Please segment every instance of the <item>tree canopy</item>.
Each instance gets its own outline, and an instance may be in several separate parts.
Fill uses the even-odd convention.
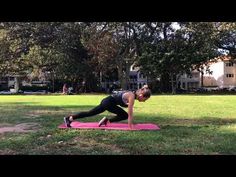
[[[105,77],[109,78],[113,77],[110,73],[116,72],[122,88],[127,89],[128,68],[134,64],[151,79],[159,83],[161,90],[175,92],[178,78],[183,73],[190,73],[191,70],[196,69],[200,71],[202,66],[211,59],[222,54],[230,54],[234,60],[236,53],[236,23],[216,22],[183,22],[179,23],[167,22],[61,22],[2,22],[0,25],[0,72],[2,76],[7,75],[18,75],[25,76],[32,79],[45,79],[51,78],[65,82],[69,82],[75,85],[79,82],[86,81],[87,87],[93,90],[100,85],[101,77]]]

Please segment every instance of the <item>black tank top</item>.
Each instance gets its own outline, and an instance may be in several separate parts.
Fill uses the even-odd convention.
[[[123,107],[128,107],[128,105],[124,102],[123,98],[122,98],[124,93],[131,92],[129,91],[120,91],[116,93],[111,95],[115,100],[117,105],[119,105]],[[134,91],[133,93],[135,93]]]

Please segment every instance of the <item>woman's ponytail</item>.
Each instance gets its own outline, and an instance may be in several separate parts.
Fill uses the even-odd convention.
[[[142,90],[147,89],[149,89],[148,85],[143,85],[142,89],[141,87]]]

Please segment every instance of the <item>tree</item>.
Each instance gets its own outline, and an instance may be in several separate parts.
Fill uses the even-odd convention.
[[[116,65],[114,61],[117,53],[118,47],[118,46],[114,40],[112,31],[110,30],[109,29],[108,23],[102,22],[104,23],[98,22],[100,23],[95,23],[83,24],[84,26],[82,36],[82,42],[88,51],[88,55],[90,59],[88,63],[93,68],[93,72],[96,77],[99,78],[100,83],[106,78],[111,78],[109,73],[114,72],[115,68],[116,70]]]
[[[8,46],[7,52],[5,52],[4,62],[2,62],[2,66],[7,65],[8,67],[7,71],[11,74],[24,74],[41,77],[43,72],[49,72],[55,76],[54,80],[55,79],[67,80],[74,83],[74,84],[78,82],[79,78],[82,78],[88,70],[89,66],[86,62],[87,58],[87,52],[80,40],[80,23],[74,23],[40,22],[27,22],[22,23],[14,22],[2,23],[2,28],[6,30],[7,33],[5,38],[6,42],[2,45]]]
[[[100,22],[98,23],[89,23],[85,24],[85,31],[83,35],[84,37],[84,44],[88,50],[90,56],[92,56],[91,64],[93,65],[95,71],[102,77],[106,77],[106,73],[116,70],[118,71],[118,77],[120,82],[123,89],[127,89],[127,78],[129,74],[127,70],[133,62],[135,58],[134,44],[134,40],[136,33],[134,29],[134,24],[129,22],[118,23],[104,22]]]
[[[236,23],[234,22],[217,22],[219,23],[214,23],[215,27],[217,32],[216,31],[216,36],[218,40],[216,41],[216,45],[218,46],[221,51],[222,52],[228,54],[234,58],[235,60],[236,56]]]
[[[1,59],[0,66],[1,74],[4,76],[15,76],[16,79],[15,84],[15,89],[17,93],[19,90],[19,80],[22,75],[24,75],[28,67],[29,62],[20,57],[22,56],[21,55],[27,52],[26,43],[25,45],[24,37],[23,39],[19,37],[13,38],[8,34],[12,31],[10,30],[13,29],[11,25],[7,25],[1,24],[1,31],[5,33],[1,37],[0,43],[1,47],[0,54],[1,56],[0,61]],[[11,33],[15,36],[18,36],[14,33]]]
[[[173,29],[173,23],[167,22],[169,23],[164,23],[158,24],[156,29],[157,33],[153,32],[152,41],[147,43],[143,46],[142,54],[139,58],[139,63],[147,74],[155,76],[160,78],[161,82],[167,81],[163,89],[166,91],[171,88],[172,93],[175,93],[177,85],[179,75],[185,73],[190,73],[191,69],[197,68],[201,65],[206,62],[217,54],[216,50],[216,46],[214,44],[215,40],[214,35],[214,29],[212,23],[181,23],[179,29]]]

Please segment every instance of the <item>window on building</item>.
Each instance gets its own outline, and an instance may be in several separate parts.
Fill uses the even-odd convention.
[[[14,81],[16,79],[13,77],[9,77],[9,81]]]
[[[190,82],[188,83],[187,84],[187,88],[190,89],[197,88],[198,86],[198,82]]]
[[[132,83],[130,85],[130,89],[134,89],[134,87]]]
[[[139,84],[139,88],[142,88],[142,84],[140,82]]]
[[[234,74],[226,74],[226,77],[229,78],[233,78],[234,76]]]
[[[1,77],[0,80],[2,82],[7,82],[8,80],[8,78],[6,77]]]
[[[226,67],[233,67],[233,63],[232,62],[228,62],[224,64],[226,64]]]
[[[194,78],[199,78],[199,73],[193,73],[192,76]]]

